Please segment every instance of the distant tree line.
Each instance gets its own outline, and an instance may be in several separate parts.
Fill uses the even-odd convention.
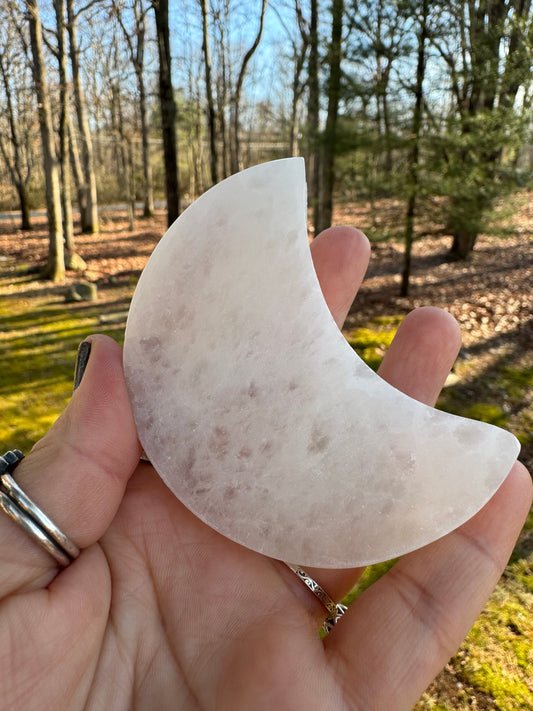
[[[58,281],[75,262],[72,204],[77,204],[84,233],[98,231],[98,201],[118,200],[128,203],[132,222],[139,199],[144,217],[154,214],[154,195],[166,200],[169,224],[178,216],[183,199],[192,199],[214,183],[252,163],[289,155],[304,155],[307,166],[309,202],[315,234],[331,224],[333,201],[340,196],[374,201],[392,195],[405,204],[403,294],[409,289],[410,258],[419,207],[433,200],[441,212],[454,258],[468,257],[497,196],[531,178],[533,15],[531,0],[285,0],[85,0],[0,0],[0,185],[12,185],[20,208],[23,229],[31,229],[30,209],[43,189],[48,213],[50,240],[47,276]]]

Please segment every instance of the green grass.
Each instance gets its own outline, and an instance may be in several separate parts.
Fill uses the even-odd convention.
[[[506,391],[511,400],[515,401],[519,401],[523,398],[524,394],[529,389],[533,388],[533,367],[527,367],[519,368],[503,367],[497,384]]]
[[[446,673],[453,683],[436,682],[415,707],[416,711],[466,711],[474,708],[493,709],[497,711],[522,711],[533,709],[533,551],[531,541],[533,533],[533,511],[525,524],[523,535],[495,591],[456,656],[451,660]],[[439,407],[456,414],[512,429],[524,445],[532,443],[533,413],[531,405],[533,381],[533,368],[524,364],[521,354],[490,363],[490,368],[477,369],[473,359],[458,364],[459,384],[444,390],[439,402]],[[402,317],[392,316],[373,320],[365,326],[347,334],[347,340],[361,357],[376,370],[400,323]],[[368,567],[346,601],[351,602],[391,568],[394,560]],[[472,401],[472,387],[477,395],[483,399]]]
[[[394,564],[396,560],[392,560],[368,566],[363,572],[359,580],[356,585],[346,598],[344,602],[349,604],[390,570]]]
[[[424,695],[425,697],[417,707],[417,711],[456,711],[457,706],[452,706],[445,703],[440,703],[432,700],[428,695]]]
[[[26,296],[3,298],[0,303],[0,447],[4,451],[16,446],[26,451],[43,435],[67,404],[72,392],[72,381],[78,344],[92,332],[104,332],[122,342],[124,323],[102,329],[98,318],[107,304],[67,304],[55,296]],[[520,711],[533,708],[533,612],[533,552],[530,539],[523,538],[487,606],[456,656],[451,661],[451,668],[462,688],[453,702],[448,698],[445,685],[433,687],[417,704],[416,711],[466,711],[477,707],[472,700],[478,697],[491,700],[492,708],[502,711]],[[492,374],[490,381],[495,389],[494,401],[487,397],[476,403],[453,388],[447,388],[440,404],[445,408],[498,424],[508,424],[511,415],[497,404],[503,389],[511,409],[530,397],[533,373],[531,368],[507,363]],[[347,335],[349,342],[372,367],[377,368],[401,321],[400,315],[378,318]],[[349,599],[354,598],[389,570],[393,561],[368,567]],[[525,534],[533,532],[533,512],[526,523]],[[122,295],[121,310],[126,309]]]
[[[479,420],[510,429],[522,444],[526,459],[530,463],[533,453],[533,379],[532,354],[519,352],[505,355],[496,360],[490,366],[478,371],[473,360],[468,360],[459,364],[456,369],[460,377],[460,383],[455,387],[444,389],[436,406],[451,413]],[[472,387],[475,393],[475,402],[472,402]]]
[[[467,683],[492,697],[498,709],[533,709],[533,681],[531,677],[533,666],[533,617],[530,612],[533,608],[533,592],[521,584],[520,576],[516,576],[514,568],[524,566],[524,561],[509,567],[506,576],[496,589],[485,609],[475,624],[467,639],[461,654],[461,676]]]
[[[495,404],[479,402],[467,407],[462,413],[463,416],[469,418],[481,421],[501,427],[506,427],[508,421],[508,417],[499,406]]]
[[[67,304],[60,300],[53,302],[47,297],[37,297],[30,300],[26,298],[4,298],[0,307],[0,408],[2,415],[0,422],[0,449],[4,451],[15,446],[26,452],[46,432],[68,403],[71,395],[75,360],[79,344],[86,336],[96,331],[106,333],[121,342],[123,326],[100,328],[98,319],[102,308],[98,303],[89,305]]]
[[[387,349],[390,345],[393,339],[399,325],[403,317],[401,316],[382,316],[374,318],[366,327],[357,329],[346,334],[347,341],[358,354],[373,370],[377,370]]]

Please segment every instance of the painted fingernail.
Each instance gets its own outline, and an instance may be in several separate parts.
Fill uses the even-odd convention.
[[[76,390],[80,384],[88,362],[91,350],[91,345],[90,341],[83,341],[80,345],[78,351],[75,370],[74,381],[74,390]]]

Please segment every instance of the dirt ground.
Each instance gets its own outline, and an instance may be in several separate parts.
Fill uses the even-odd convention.
[[[377,318],[402,315],[419,306],[431,305],[447,309],[459,322],[464,337],[459,362],[469,362],[468,382],[458,383],[465,390],[464,396],[475,402],[497,401],[508,416],[511,430],[514,417],[526,410],[533,412],[533,388],[526,393],[519,404],[509,401],[505,389],[497,387],[497,375],[504,367],[528,371],[533,367],[533,201],[522,197],[519,209],[502,231],[502,235],[480,235],[471,259],[466,262],[453,262],[446,259],[451,239],[446,236],[424,236],[416,240],[413,251],[410,297],[399,296],[403,251],[401,242],[392,240],[372,243],[372,254],[367,275],[346,322],[347,330],[367,325]],[[126,308],[132,288],[151,252],[166,229],[163,212],[148,220],[137,220],[134,230],[130,231],[125,213],[103,214],[99,235],[76,235],[76,249],[88,265],[83,275],[69,271],[64,282],[58,285],[37,280],[8,287],[8,291],[29,297],[45,293],[60,299],[65,292],[68,284],[81,278],[97,283],[102,312],[113,311],[121,295]],[[46,222],[42,217],[31,232],[21,232],[13,222],[0,222],[0,272],[16,264],[45,265],[47,250]],[[335,222],[364,228],[369,224],[369,210],[364,206],[348,204],[337,207]],[[393,204],[382,210],[383,220],[393,224],[398,207]],[[522,458],[530,467],[533,463],[533,445],[525,445]],[[367,233],[372,240],[372,228],[366,228]]]
[[[512,228],[479,238],[472,259],[464,263],[448,261],[449,236],[421,236],[414,245],[410,297],[399,297],[403,247],[399,240],[373,242],[371,260],[366,278],[346,322],[346,329],[350,331],[391,317],[393,321],[417,307],[431,305],[447,309],[459,322],[463,336],[463,346],[455,369],[456,377],[453,389],[459,402],[496,403],[505,415],[507,425],[513,432],[520,428],[526,435],[520,459],[533,470],[533,388],[520,382],[519,396],[509,387],[511,373],[526,374],[530,383],[533,372],[533,200],[524,200]],[[62,301],[69,284],[82,278],[98,284],[100,312],[113,316],[119,309],[123,318],[136,281],[151,252],[165,230],[165,217],[162,213],[149,220],[138,220],[133,231],[129,229],[125,213],[105,214],[99,235],[76,235],[76,249],[88,265],[84,274],[68,272],[64,282],[59,284],[38,280],[19,280],[2,288],[2,293],[27,300],[31,308],[31,298],[44,296],[52,301]],[[31,232],[21,232],[13,222],[0,222],[0,272],[5,274],[15,268],[44,266],[48,247],[46,224],[42,218]],[[473,708],[485,711],[497,708],[492,697],[463,683],[459,667],[449,664],[428,690],[427,698],[436,698],[454,708]],[[337,209],[336,222],[362,227],[372,239],[368,208],[352,205],[344,205]],[[421,701],[417,709],[433,708],[433,701]],[[388,218],[391,223],[395,218],[393,211]]]
[[[427,236],[417,240],[414,244],[410,296],[399,297],[403,245],[395,241],[373,243],[370,265],[363,285],[355,301],[346,325],[349,329],[366,323],[377,316],[408,313],[412,309],[426,304],[448,309],[461,324],[465,348],[491,348],[510,342],[524,350],[533,348],[533,202],[522,211],[520,226],[513,235],[502,237],[481,235],[478,239],[472,259],[466,262],[453,262],[446,260],[451,238]],[[138,276],[151,252],[165,230],[165,219],[162,213],[149,220],[138,220],[133,231],[129,231],[125,215],[116,212],[102,219],[100,234],[95,235],[76,235],[76,249],[88,264],[82,278],[96,282],[101,289],[129,281]],[[4,261],[11,260],[37,266],[45,264],[47,251],[46,223],[41,217],[31,232],[19,231],[14,222],[0,223],[0,270]],[[65,284],[81,279],[79,274],[68,272],[65,282],[59,285],[37,280],[24,286],[25,291],[42,291],[45,287],[51,294],[64,292]],[[337,221],[364,228],[367,215],[344,205],[337,210]],[[372,230],[366,231],[372,240]]]
[[[531,469],[533,465],[533,390],[531,386],[533,370],[533,208],[530,208],[530,221],[519,233],[499,239],[494,236],[482,236],[478,239],[472,259],[466,262],[451,262],[446,257],[451,241],[449,237],[425,237],[417,241],[414,247],[410,294],[408,298],[399,296],[403,246],[398,242],[377,243],[372,246],[372,257],[366,277],[345,324],[348,329],[362,326],[379,316],[405,314],[417,307],[430,305],[446,309],[457,319],[461,328],[463,344],[456,366],[455,397],[464,402],[493,403],[506,415],[508,429],[525,435],[520,459]],[[521,374],[528,376],[519,398],[513,398],[509,390],[509,380]]]

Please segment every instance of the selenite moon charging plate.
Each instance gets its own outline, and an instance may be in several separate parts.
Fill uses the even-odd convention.
[[[501,484],[519,453],[519,443],[510,433],[486,424],[453,416],[423,405],[390,386],[364,364],[343,338],[327,308],[312,264],[306,228],[306,190],[303,159],[289,159],[263,164],[228,178],[205,193],[177,219],[155,249],[137,285],[128,318],[124,353],[127,382],[141,443],[157,471],[175,495],[201,519],[227,537],[263,554],[306,566],[341,567],[361,565],[392,558],[437,539],[477,513]]]

